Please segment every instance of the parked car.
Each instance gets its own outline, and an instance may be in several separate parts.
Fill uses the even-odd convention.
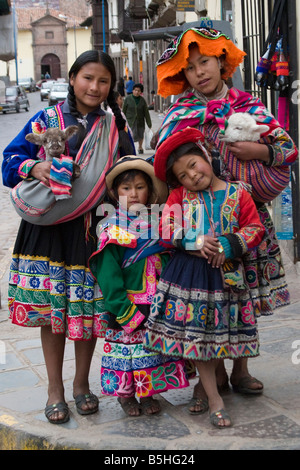
[[[27,91],[32,92],[36,91],[36,82],[30,77],[26,77],[28,78],[19,78],[18,83],[21,86]]]
[[[19,113],[21,109],[26,109],[24,110],[29,111],[30,105],[25,89],[21,86],[10,86],[5,88],[5,99],[1,99],[0,105],[0,109],[4,114],[8,111],[15,111]]]
[[[44,99],[48,99],[50,91],[50,90],[52,86],[55,81],[53,80],[49,80],[42,82],[40,90],[40,97],[42,102]]]
[[[65,100],[67,98],[68,92],[68,83],[63,83],[55,82],[51,88],[49,95],[48,102],[49,106],[53,105]]]

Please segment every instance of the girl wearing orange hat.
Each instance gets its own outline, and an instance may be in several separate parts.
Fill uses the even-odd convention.
[[[158,353],[194,361],[199,372],[208,401],[199,397],[194,404],[203,412],[209,409],[211,423],[218,427],[231,426],[231,418],[224,409],[224,403],[217,389],[216,370],[219,360],[255,357],[260,353],[254,307],[249,288],[245,280],[239,259],[242,255],[260,244],[265,230],[251,196],[243,184],[227,182],[217,177],[213,172],[210,156],[203,145],[204,137],[198,129],[185,129],[168,137],[158,149],[154,163],[155,174],[173,188],[162,213],[161,230],[163,241],[177,248],[161,275],[153,301],[146,328],[145,347]]]
[[[290,165],[296,160],[298,152],[292,140],[260,100],[245,92],[227,86],[226,80],[231,78],[246,54],[237,48],[227,36],[218,31],[204,28],[190,28],[172,41],[157,63],[158,94],[165,96],[182,94],[170,108],[159,130],[157,148],[172,134],[187,127],[199,128],[205,136],[205,142],[214,157],[214,167],[222,179],[229,181],[244,181],[252,186],[252,196],[265,229],[264,243],[242,257],[247,279],[255,305],[256,316],[271,315],[276,307],[289,304],[289,294],[282,263],[280,250],[272,220],[265,204],[275,198],[290,182]],[[255,142],[244,142],[226,143],[222,138],[230,116],[235,113],[248,113],[255,117],[257,123],[266,125],[270,128]],[[243,393],[262,393],[263,384],[249,375],[246,359],[235,361],[230,380],[236,391]],[[220,386],[228,388],[228,379],[224,367],[219,378]]]

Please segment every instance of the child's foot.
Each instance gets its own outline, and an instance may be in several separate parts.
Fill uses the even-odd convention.
[[[207,396],[202,384],[201,380],[199,378],[199,382],[195,385],[193,393],[193,396],[188,406],[188,410],[190,414],[201,414],[207,411],[208,411],[208,405]]]
[[[90,392],[86,394],[80,394],[76,396],[74,396],[76,408],[78,413],[82,415],[87,415],[92,414],[98,411],[99,405],[99,401],[97,397],[97,396]]]
[[[229,415],[225,410],[224,407],[224,403],[221,397],[218,398],[214,400],[209,400],[210,410],[210,420],[213,425],[219,428],[228,427],[232,425],[232,423],[231,419]]]
[[[140,404],[145,415],[150,415],[159,413],[161,410],[160,403],[156,400],[153,399],[153,397],[149,397],[145,398],[141,398],[140,400]]]
[[[118,397],[118,399],[117,399],[121,406],[124,412],[129,416],[133,417],[140,416],[141,414],[141,407],[135,397]]]
[[[64,393],[64,389],[62,385],[58,385],[52,386],[48,385],[48,399],[45,410],[45,414],[49,422],[56,424],[59,424],[67,421],[69,414],[68,406],[65,402]]]
[[[233,424],[229,415],[224,409],[220,409],[220,410],[213,412],[210,415],[210,420],[212,424],[218,428],[222,428],[229,427]]]

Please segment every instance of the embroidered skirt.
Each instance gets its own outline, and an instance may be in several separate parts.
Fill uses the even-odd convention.
[[[259,344],[256,320],[252,301],[248,290],[241,294],[234,294],[228,289],[224,289],[220,270],[209,265],[205,259],[190,255],[184,252],[177,252],[168,264],[161,276],[151,308],[151,314],[147,321],[144,346],[148,349],[170,356],[178,357],[198,361],[207,361],[211,359],[219,359],[245,357],[256,357],[259,353]]]
[[[243,258],[246,278],[251,291],[251,295],[254,303],[256,316],[267,315],[272,315],[275,309],[290,304],[290,296],[286,279],[279,243],[277,239],[274,225],[270,215],[265,205],[257,209],[261,220],[264,225],[266,231],[262,243],[254,250],[249,251]]]
[[[11,321],[15,324],[27,327],[51,326],[53,333],[65,334],[71,340],[88,340],[94,337],[104,337],[107,323],[103,310],[100,288],[95,282],[88,268],[87,262],[91,254],[96,248],[96,240],[95,231],[97,219],[93,210],[91,225],[86,239],[85,217],[83,216],[66,223],[49,226],[39,226],[22,221],[15,244],[10,270],[9,287],[8,296]]]
[[[145,397],[164,392],[170,389],[176,389],[188,387],[189,383],[186,374],[184,361],[172,358],[165,357],[155,352],[146,351],[143,347],[144,329],[138,330],[129,335],[124,332],[124,330],[107,328],[106,339],[104,345],[104,352],[102,357],[101,372],[101,389],[103,394],[108,395],[122,397],[130,397],[136,395],[139,397]]]

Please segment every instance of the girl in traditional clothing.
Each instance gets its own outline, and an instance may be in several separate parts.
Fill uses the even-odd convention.
[[[37,113],[4,151],[4,159],[2,167],[3,184],[15,188],[15,201],[24,218],[21,223],[14,249],[9,282],[9,302],[10,316],[14,324],[29,327],[41,327],[41,338],[48,376],[48,399],[45,411],[47,419],[54,424],[63,423],[69,420],[69,407],[65,400],[62,372],[66,337],[74,341],[75,349],[76,369],[73,385],[73,393],[78,413],[89,414],[98,411],[98,397],[89,390],[89,369],[97,337],[104,337],[105,329],[100,313],[99,288],[90,274],[87,264],[89,257],[96,248],[96,226],[99,219],[96,215],[96,207],[103,199],[105,192],[105,173],[119,157],[120,149],[125,154],[134,152],[134,146],[126,132],[126,123],[113,97],[116,75],[112,59],[105,53],[92,50],[85,52],[78,57],[69,71],[69,92],[67,100],[55,106],[44,109]],[[81,175],[72,185],[72,197],[54,202],[43,215],[33,217],[28,203],[17,196],[23,186],[37,183],[35,203],[39,205],[43,196],[53,197],[50,187],[53,167],[51,162],[45,160],[44,149],[26,141],[25,136],[29,133],[43,134],[47,128],[54,127],[64,129],[70,125],[78,125],[78,133],[68,141],[65,153],[81,164]],[[107,100],[114,114],[106,113],[101,109],[101,103]]]
[[[202,412],[210,410],[210,421],[217,427],[231,426],[231,418],[224,409],[224,403],[218,391],[216,379],[216,370],[219,360],[255,357],[260,353],[254,306],[240,259],[246,253],[259,245],[266,230],[260,220],[254,203],[244,184],[226,182],[215,176],[212,168],[210,156],[204,146],[204,137],[198,129],[185,129],[167,138],[158,149],[153,162],[156,176],[174,188],[169,196],[161,217],[161,233],[163,241],[175,246],[177,250],[162,273],[152,305],[150,316],[146,325],[145,348],[166,355],[195,361],[208,401],[199,398],[197,404]]]
[[[138,416],[143,412],[147,414],[154,414],[160,411],[159,401],[153,399],[153,395],[172,389],[188,386],[183,359],[166,358],[155,352],[146,351],[143,347],[144,331],[144,323],[148,316],[159,277],[169,258],[169,254],[161,243],[158,233],[158,212],[148,206],[165,202],[167,197],[167,185],[154,176],[153,165],[140,158],[129,156],[121,158],[106,175],[107,188],[116,206],[111,217],[100,224],[98,234],[99,249],[91,256],[90,267],[100,286],[103,297],[103,313],[110,312],[105,339],[101,370],[101,385],[103,394],[117,397],[124,411],[130,416]],[[138,403],[136,396],[140,399]]]
[[[157,148],[162,144],[169,135],[187,127],[198,128],[205,136],[205,144],[213,156],[214,169],[221,178],[227,181],[243,181],[251,185],[252,196],[265,229],[264,242],[243,257],[246,276],[254,302],[256,315],[271,315],[275,308],[289,304],[290,298],[281,257],[281,253],[274,226],[266,204],[274,199],[290,182],[290,167],[297,157],[298,152],[291,138],[260,100],[246,92],[228,86],[234,73],[246,54],[237,48],[230,38],[216,30],[204,28],[190,28],[172,41],[157,63],[158,94],[162,96],[180,95],[170,108],[159,130]],[[257,142],[243,142],[227,143],[222,139],[228,118],[234,113],[248,113],[256,118],[257,123],[269,126],[269,131],[264,133]],[[246,357],[234,361],[230,382],[236,392],[251,394],[263,393],[263,383],[249,374]],[[227,373],[221,362],[218,371],[218,383],[221,390],[229,389]],[[195,389],[195,397],[201,393],[201,383]]]

